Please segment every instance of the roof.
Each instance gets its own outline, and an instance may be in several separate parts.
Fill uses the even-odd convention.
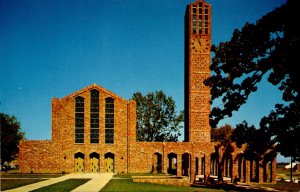
[[[95,89],[101,92],[104,92],[109,95],[115,99],[119,99],[127,102],[127,100],[110,91],[95,83],[93,84],[92,84],[80,90],[74,92],[60,99],[63,99],[69,97],[75,97],[87,91],[89,91]]]

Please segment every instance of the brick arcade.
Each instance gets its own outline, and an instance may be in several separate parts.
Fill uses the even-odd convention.
[[[223,155],[224,149],[215,147],[217,143],[211,142],[211,129],[209,123],[210,103],[210,89],[202,83],[209,76],[211,33],[211,6],[203,0],[197,0],[186,7],[185,19],[185,142],[140,142],[136,140],[136,103],[132,100],[126,100],[96,84],[91,85],[60,99],[52,98],[52,139],[43,141],[23,140],[20,145],[19,160],[20,173],[62,173],[87,172],[142,173],[163,173],[189,177],[191,184],[197,178],[217,177],[219,170],[219,158],[223,156],[223,166],[222,175],[232,181],[236,179],[242,182],[276,182],[276,157],[257,161],[246,160],[243,155],[243,149],[235,148],[234,152]]]

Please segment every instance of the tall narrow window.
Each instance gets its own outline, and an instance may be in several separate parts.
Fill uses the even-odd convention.
[[[99,91],[95,90],[93,90],[91,91],[90,100],[90,143],[99,143]]]
[[[114,143],[114,99],[109,97],[105,99],[105,143]]]
[[[84,98],[82,97],[76,97],[75,100],[75,143],[84,143]]]
[[[205,19],[205,24],[204,29],[205,29],[204,33],[207,34],[209,33],[208,28],[208,24],[209,18],[208,14],[209,12],[207,4],[205,7],[205,13],[204,11]]]
[[[209,14],[210,9],[208,5],[204,4],[201,2],[197,2],[193,4],[191,9],[191,21],[192,33],[195,34],[209,34],[209,25],[210,21]]]
[[[198,9],[198,33],[201,34],[202,34],[202,4],[200,1]]]
[[[197,8],[196,5],[193,5],[192,12],[193,10],[192,23],[192,30],[194,35],[196,32],[196,26],[197,18],[196,20],[197,16],[196,18],[196,12]]]

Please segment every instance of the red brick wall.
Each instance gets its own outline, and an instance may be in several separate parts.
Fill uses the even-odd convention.
[[[20,153],[23,154],[20,158],[22,163],[20,164],[21,172],[30,172],[29,167],[33,167],[33,172],[74,172],[74,154],[81,151],[85,156],[85,168],[86,172],[89,172],[89,155],[94,152],[98,153],[100,156],[100,172],[104,172],[104,154],[110,152],[115,155],[115,172],[127,172],[127,140],[128,125],[134,130],[135,125],[135,102],[133,101],[128,102],[124,99],[108,91],[97,85],[92,85],[83,89],[61,99],[54,98],[52,101],[52,141],[24,141],[21,145]],[[93,89],[97,89],[100,93],[100,118],[100,142],[96,144],[90,144],[90,91]],[[74,101],[76,96],[80,96],[84,98],[85,124],[84,129],[85,135],[83,144],[76,144],[74,139],[75,115],[75,105]],[[105,133],[104,129],[105,125],[105,98],[110,97],[114,98],[115,111],[114,132],[114,144],[105,144]],[[34,159],[36,163],[31,163],[31,159]],[[128,115],[128,111],[132,112],[131,116]],[[44,150],[48,151],[47,155],[43,152]],[[39,167],[46,165],[43,169]],[[40,154],[44,154],[41,158]],[[128,121],[130,117],[131,121]]]

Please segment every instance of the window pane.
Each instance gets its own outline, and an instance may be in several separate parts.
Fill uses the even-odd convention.
[[[105,111],[105,143],[113,143],[114,141],[114,102],[113,98],[106,98]]]
[[[84,141],[84,98],[79,96],[75,98],[75,143],[83,143]]]
[[[114,141],[114,133],[113,129],[105,129],[105,143],[113,143]]]
[[[91,90],[90,109],[90,143],[99,143],[99,104],[99,91],[97,90]]]

